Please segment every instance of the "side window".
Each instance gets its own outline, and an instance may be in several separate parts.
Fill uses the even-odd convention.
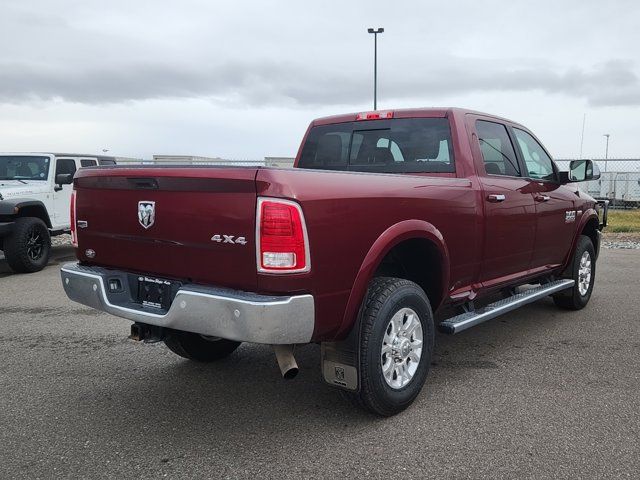
[[[81,159],[81,167],[85,167],[96,166],[97,164],[96,160],[88,159]]]
[[[74,175],[76,171],[75,161],[72,159],[62,158],[58,158],[56,165],[56,175],[63,174],[69,174]]]
[[[492,122],[479,120],[476,124],[478,139],[483,157],[486,173],[492,175],[520,176],[520,170],[512,143],[504,125]]]
[[[547,154],[539,143],[528,133],[515,127],[513,130],[524,159],[528,173],[528,176],[535,179],[554,180],[555,176],[552,159]]]

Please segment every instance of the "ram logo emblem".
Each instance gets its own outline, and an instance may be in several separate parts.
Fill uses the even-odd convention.
[[[155,220],[155,201],[138,201],[138,218],[140,225],[146,229],[150,228],[154,224]]]

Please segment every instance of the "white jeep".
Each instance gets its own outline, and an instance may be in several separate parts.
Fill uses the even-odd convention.
[[[115,164],[115,159],[111,157],[75,154],[37,153],[0,153],[0,247],[10,267],[17,272],[37,272],[46,266],[49,258],[51,245],[51,236],[68,233],[70,229],[70,205],[73,177],[77,169],[91,166]]]

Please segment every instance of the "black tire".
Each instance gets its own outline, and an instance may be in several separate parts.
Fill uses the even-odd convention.
[[[195,361],[202,362],[210,362],[222,359],[228,356],[237,349],[241,342],[213,337],[207,337],[194,333],[176,330],[169,331],[164,340],[165,345],[174,353],[184,358]]]
[[[51,248],[51,241],[49,231],[45,224],[41,219],[33,217],[16,218],[12,233],[4,239],[3,247],[6,260],[13,271],[20,273],[30,273],[42,270],[47,264],[49,260]]]
[[[361,312],[360,325],[361,330],[360,353],[360,392],[347,394],[355,404],[378,415],[385,416],[394,415],[404,410],[413,402],[420,392],[426,379],[430,366],[434,340],[434,326],[432,310],[428,298],[422,289],[415,283],[407,280],[389,277],[377,277],[371,283]],[[422,328],[422,349],[417,368],[406,385],[393,389],[385,378],[382,362],[387,358],[383,352],[383,341],[388,333],[392,317],[404,309],[410,309],[415,312]],[[402,322],[407,321],[407,317],[403,316]],[[394,372],[390,381],[396,378]]]
[[[574,279],[575,285],[571,288],[553,295],[554,302],[560,308],[572,310],[579,310],[585,307],[589,301],[594,287],[596,270],[596,260],[595,251],[591,240],[588,236],[581,235],[578,240],[572,261],[562,277]],[[581,278],[580,269],[582,259],[584,255],[588,255],[591,267],[590,279],[588,287],[583,294],[580,290],[580,282]]]

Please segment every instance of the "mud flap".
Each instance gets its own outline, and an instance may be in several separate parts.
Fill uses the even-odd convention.
[[[339,342],[325,342],[321,343],[321,361],[324,380],[330,385],[350,391],[355,392],[359,391],[360,386],[359,377],[360,333],[359,320],[351,331],[347,338]]]

